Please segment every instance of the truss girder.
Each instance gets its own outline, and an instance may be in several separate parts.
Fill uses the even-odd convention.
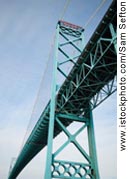
[[[73,108],[72,113],[77,113],[79,114],[81,109],[83,109],[84,103],[82,101],[83,107],[80,103],[81,108],[77,108],[77,103],[75,104],[75,101],[81,103],[80,99],[84,99],[86,103],[87,103],[92,100],[93,96],[98,96],[97,93],[101,94],[100,93],[100,92],[105,85],[109,86],[107,85],[111,80],[112,82],[116,74],[116,64],[117,66],[116,57],[116,53],[114,45],[115,41],[115,37],[111,36],[111,30],[109,25],[108,23],[102,33],[97,33],[99,37],[97,41],[95,43],[91,40],[90,39],[90,44],[89,43],[84,50],[84,51],[87,55],[84,59],[81,55],[79,59],[79,60],[74,67],[61,88],[60,88],[57,99],[57,111],[64,113],[66,112],[71,102],[73,106],[75,106],[75,111]],[[115,22],[116,14],[112,17],[111,21],[111,25]],[[110,94],[109,88],[108,87],[108,92],[104,93],[107,95]],[[93,45],[91,49],[88,48],[91,43]],[[108,34],[110,35],[108,38]],[[112,89],[111,94],[113,91]]]
[[[57,94],[56,98],[57,100],[55,112],[58,118],[64,118],[63,126],[67,127],[72,121],[71,118],[75,118],[76,121],[80,120],[80,116],[84,116],[85,113],[89,113],[90,111],[89,105],[91,104],[91,110],[97,106],[113,93],[116,91],[116,74],[117,70],[116,65],[117,65],[116,52],[116,1],[113,1],[111,5],[95,31],[93,35],[78,58],[78,62],[74,61],[74,65],[71,71],[67,76],[63,84],[60,88]],[[22,149],[10,174],[8,179],[12,179],[16,178],[21,171],[31,160],[35,155],[41,151],[41,149],[47,145],[48,132],[48,128],[50,113],[50,101],[49,101],[28,139],[24,145]],[[90,163],[87,164],[75,163],[79,168],[84,168],[86,174],[90,174],[88,178],[92,178],[92,174],[90,170]],[[56,161],[55,159],[53,166],[54,170],[57,170],[54,164],[58,162],[58,164],[63,166],[65,171],[68,171],[67,166],[65,161]],[[63,30],[66,34],[70,33],[78,39],[76,40],[80,40],[80,34],[73,31],[67,31],[63,26]],[[54,137],[56,137],[62,130],[57,121],[55,125]],[[59,48],[61,48],[70,42],[74,46],[75,41],[70,41],[69,39],[65,39],[68,41],[65,43],[60,45]],[[76,49],[80,52],[80,48]],[[85,121],[84,117],[82,122]],[[77,58],[73,57],[73,60]],[[72,60],[72,59],[68,58],[68,60]],[[60,66],[63,64],[59,64]],[[86,126],[88,125],[86,122]]]

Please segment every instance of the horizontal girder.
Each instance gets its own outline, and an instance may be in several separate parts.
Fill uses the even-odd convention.
[[[72,121],[72,117],[78,121],[81,116],[88,112],[88,106],[90,103],[93,109],[113,93],[117,89],[115,84],[116,78],[115,78],[117,71],[117,56],[115,48],[116,33],[114,37],[111,33],[110,24],[111,24],[113,28],[116,32],[116,1],[113,1],[110,7],[105,15],[91,38],[78,59],[78,60],[67,77],[65,81],[59,90],[56,97],[57,101],[56,103],[56,107],[55,111],[59,118],[66,117],[66,120],[62,122],[67,127]],[[14,166],[9,176],[9,179],[15,179],[20,172],[41,149],[47,145],[48,129],[49,118],[50,108],[50,101],[49,101],[28,139],[20,153]],[[56,121],[55,126],[54,137],[58,135],[61,131],[61,130]],[[75,26],[75,29],[82,30],[80,26]],[[64,22],[62,22],[62,23],[64,27]]]

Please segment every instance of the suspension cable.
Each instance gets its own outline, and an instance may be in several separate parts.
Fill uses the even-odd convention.
[[[60,18],[58,19],[63,20],[63,18],[66,12],[71,0],[67,0],[65,4],[64,5],[63,10],[60,16],[59,15]]]
[[[104,4],[105,4],[106,0],[102,0],[101,2],[94,12],[90,17],[84,26],[85,29],[96,15],[100,9],[101,9]]]
[[[31,125],[33,117],[33,116],[35,113],[36,108],[40,94],[42,85],[45,77],[46,72],[48,68],[49,62],[51,58],[51,54],[53,50],[54,46],[55,37],[55,33],[54,33],[52,41],[51,46],[49,53],[48,59],[45,66],[46,66],[41,80],[39,89],[34,103],[30,118],[25,134],[23,140],[22,144],[20,148],[20,153],[24,145],[28,135],[29,129]],[[65,14],[71,0],[67,0],[65,4],[64,5],[61,15],[59,17],[61,18],[58,18],[62,20]]]
[[[29,129],[31,125],[33,117],[33,115],[34,115],[36,111],[35,112],[38,102],[40,96],[43,83],[45,79],[45,75],[47,71],[51,57],[52,52],[54,47],[55,35],[55,33],[54,33],[52,41],[51,46],[48,57],[48,60],[46,61],[44,73],[43,72],[42,78],[40,84],[40,88],[39,86],[38,92],[36,96],[36,98],[34,102],[33,108],[31,114],[29,122],[27,126],[27,127],[23,140],[20,150],[20,153],[25,143],[28,136]]]
[[[21,147],[20,152],[24,144],[27,137],[27,134],[31,125],[32,119],[36,109],[36,105],[37,105],[41,90],[41,89],[45,76],[49,63],[51,56],[52,51],[54,46],[55,34],[56,33],[54,33],[52,41],[51,46],[49,53],[48,59],[45,66],[46,66],[41,80],[40,85],[37,96],[36,97],[33,107],[30,118],[29,123],[27,127],[26,131]],[[107,0],[102,0],[102,1],[98,7],[97,7],[95,11],[89,19],[85,25],[84,27],[85,29],[93,18],[94,18],[98,11],[99,11],[106,1]],[[61,20],[62,20],[66,12],[71,0],[67,0],[65,4],[64,5],[63,10],[61,16],[59,16]]]

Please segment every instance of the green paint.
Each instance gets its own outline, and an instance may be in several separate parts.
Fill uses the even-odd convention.
[[[65,173],[60,173],[59,171],[62,166],[65,172],[69,171],[71,166],[75,172],[69,174],[68,178],[76,179],[75,178],[76,173],[81,178],[86,179],[86,174],[90,176],[91,179],[99,179],[98,165],[97,162],[96,149],[92,114],[92,110],[95,108],[112,94],[116,91],[115,77],[117,72],[117,55],[115,51],[116,49],[116,32],[115,28],[116,16],[116,1],[113,1],[106,14],[93,35],[85,47],[84,46],[83,29],[80,27],[68,24],[58,21],[57,33],[55,49],[53,78],[52,92],[51,99],[43,111],[38,121],[20,153],[15,164],[11,170],[8,179],[15,179],[25,166],[48,144],[47,158],[45,179],[50,179],[53,174],[53,178],[61,178],[65,179]],[[72,143],[86,159],[86,163],[68,161],[58,160],[55,157],[70,143]],[[84,150],[82,146],[77,143],[76,138],[85,127],[88,131],[89,149],[89,154]],[[60,132],[64,132],[68,139],[55,153],[52,153],[53,145],[53,140]],[[66,127],[74,121],[83,122],[83,126],[72,135],[69,132]],[[58,69],[61,69],[62,74],[66,80],[60,86],[57,90],[57,75],[61,71]],[[72,62],[73,68],[69,74],[65,73],[63,65]],[[64,49],[64,47],[69,48],[71,45],[78,54],[68,54]],[[80,169],[84,169],[84,176],[80,173]],[[63,62],[59,57],[60,53],[64,58]],[[56,172],[51,173],[51,165]],[[59,129],[54,131],[54,122],[57,128]],[[64,42],[60,42],[61,36]],[[56,119],[58,123],[55,123]]]

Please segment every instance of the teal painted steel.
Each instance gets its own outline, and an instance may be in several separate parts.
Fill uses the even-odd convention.
[[[73,114],[75,120],[80,120],[80,116],[84,116],[83,122],[90,112],[90,105],[92,110],[96,107],[114,92],[116,91],[116,77],[117,67],[116,40],[116,34],[112,35],[113,33],[110,28],[110,22],[113,26],[115,34],[116,32],[116,1],[113,1],[110,7],[98,26],[93,35],[78,58],[77,62],[75,62],[75,58],[71,59],[61,50],[60,54],[61,53],[66,56],[67,60],[71,60],[74,65],[72,69],[68,75],[63,71],[65,75],[65,81],[57,92],[56,99],[57,99],[56,103],[55,110],[57,117],[60,121],[60,123],[63,117],[62,125],[66,127],[73,122],[72,118]],[[48,127],[50,115],[50,101],[49,101],[33,130],[24,146],[19,155],[13,168],[10,173],[8,179],[15,179],[22,170],[32,159],[36,155],[47,145],[48,133]],[[89,169],[88,165],[90,166],[91,161],[87,165],[83,163],[70,163],[74,167],[75,165],[85,169],[86,173],[88,173],[92,179],[93,177],[93,171]],[[54,132],[54,138],[63,130],[57,120],[56,126],[56,130]],[[65,170],[69,170],[67,168],[66,161],[56,161],[55,159],[54,163],[59,162],[60,165],[64,165]],[[77,143],[75,144],[88,160],[89,162],[89,158],[79,145]],[[86,128],[89,124],[89,118],[87,117]],[[97,175],[96,172],[95,164],[93,164],[95,170],[94,175]],[[70,41],[71,44],[76,43],[71,41]],[[80,51],[80,47],[76,50]],[[74,141],[71,136],[71,141]],[[64,44],[60,45],[63,46]]]
[[[113,40],[115,50],[117,53],[117,42],[116,33],[116,29],[112,23],[110,23],[109,26],[110,30]]]
[[[90,156],[92,160],[92,164],[94,169],[93,171],[93,175],[95,179],[100,179],[99,171],[98,166],[97,156],[96,147],[95,136],[94,129],[93,118],[91,108],[89,114],[89,118],[90,122],[89,120],[88,131],[88,135],[89,149]]]
[[[69,51],[71,52],[65,52],[63,48],[64,46],[69,48],[71,45],[78,53],[80,55],[83,49],[81,49],[82,40],[81,36],[84,30],[84,29],[80,27],[69,23],[64,21],[59,21],[57,25],[56,33],[55,46],[55,55],[54,62],[52,91],[50,106],[50,114],[48,136],[47,154],[46,165],[45,175],[44,179],[47,179],[56,178],[52,175],[57,171],[52,172],[52,165],[55,169],[54,161],[57,154],[62,151],[68,142],[64,144],[63,146],[59,147],[58,151],[54,154],[53,153],[53,140],[55,128],[56,128],[55,125],[57,123],[61,129],[61,131],[64,131],[69,138],[69,142],[72,142],[72,137],[68,131],[62,123],[58,118],[56,114],[58,113],[55,110],[57,101],[56,94],[56,88],[58,81],[58,71],[65,77],[67,77],[67,75],[65,71],[65,68],[61,70],[61,66],[73,60],[73,63],[78,57],[76,53],[76,59],[74,54],[73,56],[71,50]],[[64,56],[64,60],[61,61],[60,56],[60,52]],[[60,39],[59,41],[60,37],[64,38],[65,41],[63,43]],[[80,42],[80,44],[75,44],[75,42]],[[73,139],[73,143],[76,143],[75,139]],[[84,156],[85,156],[85,152],[83,151],[82,151]],[[71,118],[72,122],[74,119]],[[70,38],[71,36],[71,40]]]
[[[97,160],[96,148],[94,132],[93,119],[91,110],[90,109],[88,114],[87,112],[84,116],[88,117],[86,119],[85,117],[83,118],[87,120],[77,120],[83,123],[83,125],[73,134],[70,133],[67,128],[63,125],[63,121],[65,120],[64,115],[60,115],[58,116],[62,116],[63,119],[61,120],[57,117],[56,116],[56,121],[68,138],[68,140],[60,146],[57,150],[53,155],[53,159],[52,166],[53,167],[52,174],[52,178],[74,179],[78,179],[83,178],[83,179],[90,178],[100,179],[99,174]],[[68,157],[67,160],[68,161],[63,160],[59,160],[55,159],[60,152],[62,152],[67,145],[71,143],[75,144],[74,145],[83,156],[86,160],[86,163],[69,161]],[[85,151],[83,147],[80,145],[76,139],[76,137],[86,128],[88,132],[89,152],[89,154]],[[75,118],[76,120],[78,119],[76,118]],[[73,121],[75,121],[74,118]]]
[[[58,44],[59,38],[58,40],[59,34],[59,25],[58,23],[56,32],[55,47],[54,64],[53,74],[52,89],[51,99],[50,106],[50,118],[49,123],[48,138],[47,149],[47,153],[46,166],[45,179],[51,179],[51,172],[48,171],[51,171],[52,159],[52,155],[53,143],[52,143],[54,135],[54,130],[55,116],[55,112],[56,100],[55,95],[56,97],[56,90],[57,82],[56,84],[57,75],[58,53],[57,48],[58,50]]]

